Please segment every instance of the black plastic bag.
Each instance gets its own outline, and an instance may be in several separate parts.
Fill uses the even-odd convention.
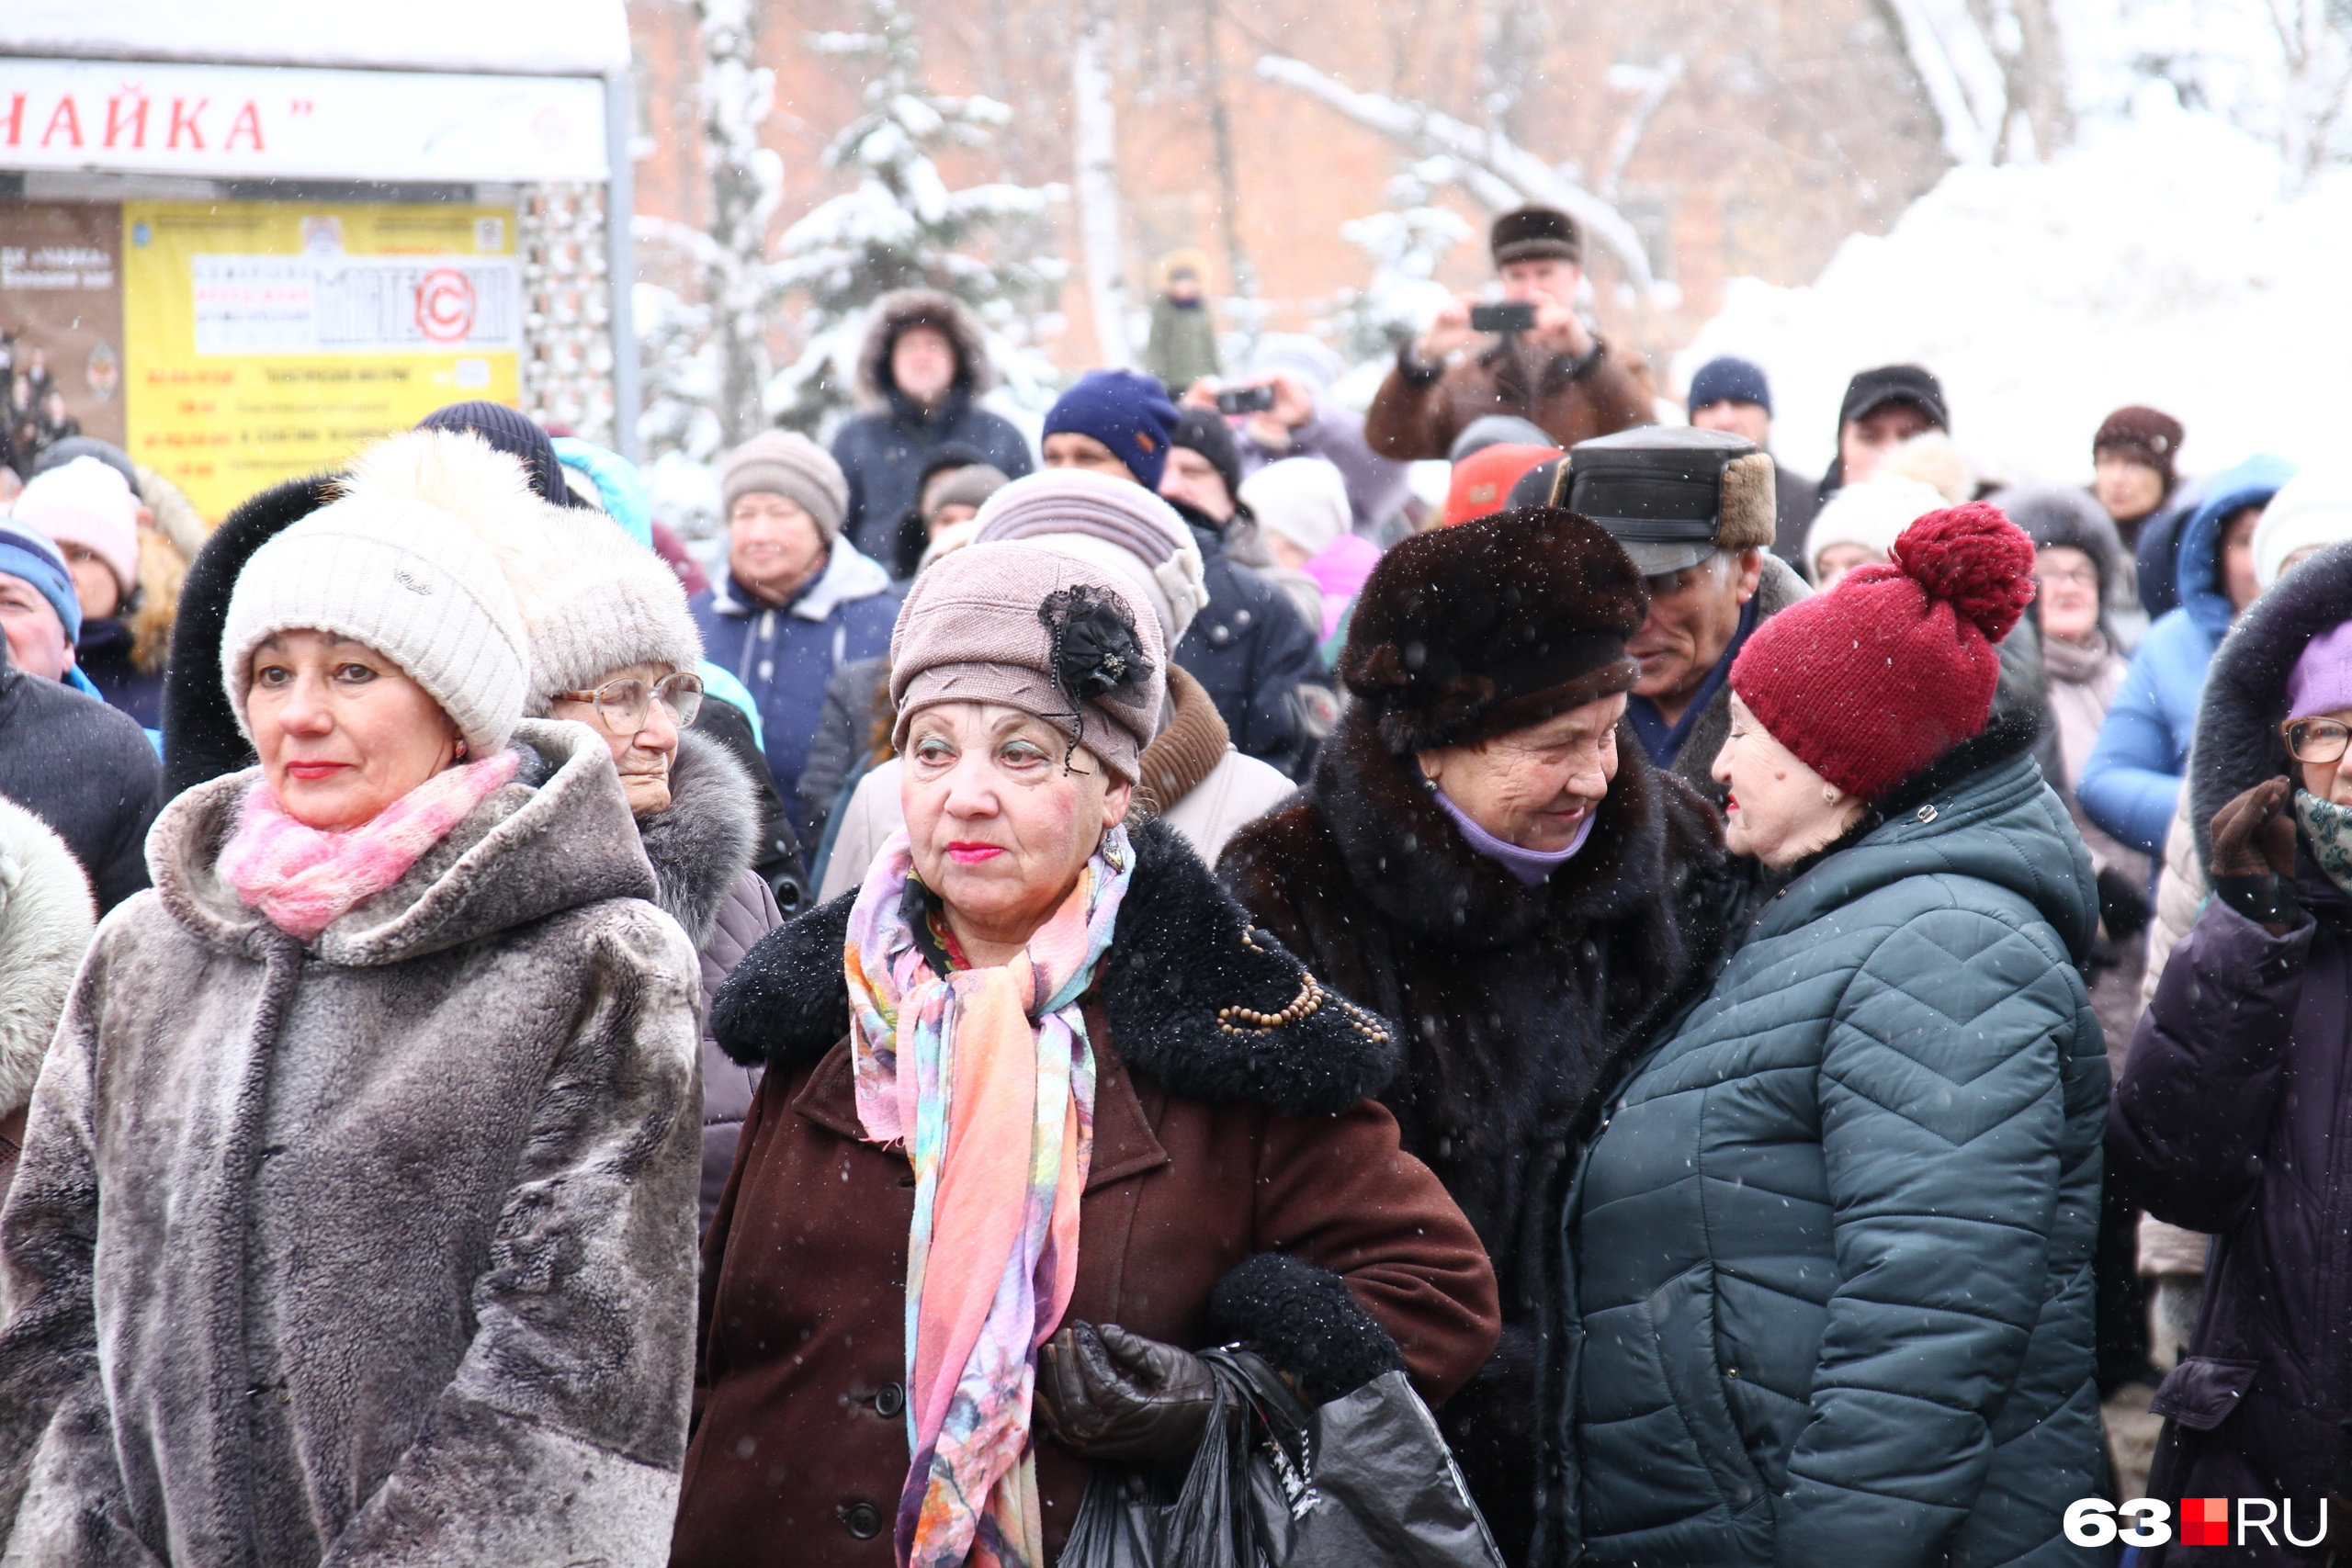
[[[1059,1568],[1500,1568],[1500,1558],[1427,1407],[1397,1371],[1311,1413],[1264,1360],[1249,1351],[1213,1350],[1203,1354],[1217,1378],[1221,1404],[1179,1492],[1170,1496],[1166,1483],[1149,1472],[1108,1464],[1094,1467]]]

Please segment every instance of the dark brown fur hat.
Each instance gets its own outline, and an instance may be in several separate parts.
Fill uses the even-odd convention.
[[[1571,707],[1633,688],[1638,671],[1624,650],[1649,607],[1644,582],[1621,546],[1596,523],[1565,509],[1529,506],[1406,539],[1388,552],[1366,582],[1355,606],[1339,671],[1351,694],[1374,709],[1381,739],[1395,755],[1469,742],[1544,721]]]
[[[1584,248],[1581,228],[1571,215],[1550,208],[1530,206],[1504,213],[1495,220],[1490,230],[1490,254],[1497,267],[1513,261],[1553,257],[1580,265]]]

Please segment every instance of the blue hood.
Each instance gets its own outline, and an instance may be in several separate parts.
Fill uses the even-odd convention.
[[[2227,632],[2236,615],[2218,580],[2218,548],[2222,520],[2246,505],[2265,505],[2294,473],[2297,466],[2275,456],[2257,454],[2214,479],[2205,499],[2182,529],[2175,570],[2179,603],[2196,624],[2217,642]]]

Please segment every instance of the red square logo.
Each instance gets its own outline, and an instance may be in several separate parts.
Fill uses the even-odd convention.
[[[2181,1502],[2179,1541],[2187,1545],[2227,1546],[2229,1542],[2229,1501],[2226,1497],[2183,1498]]]

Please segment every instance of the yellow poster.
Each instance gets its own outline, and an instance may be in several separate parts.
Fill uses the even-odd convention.
[[[133,457],[176,483],[207,518],[216,521],[254,493],[288,478],[335,468],[367,440],[412,425],[435,408],[470,398],[516,404],[523,302],[512,208],[463,206],[125,202],[122,207],[128,438]]]

